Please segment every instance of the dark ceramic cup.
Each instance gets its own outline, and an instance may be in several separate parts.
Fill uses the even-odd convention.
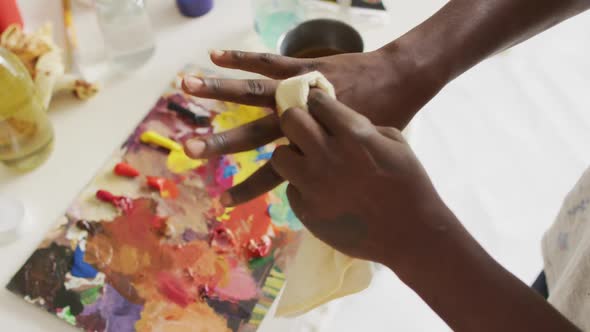
[[[312,58],[337,54],[348,53],[356,53],[363,52],[364,46],[362,38],[358,31],[351,26],[341,21],[330,19],[315,19],[303,22],[283,35],[279,42],[278,50],[281,55],[300,58]]]

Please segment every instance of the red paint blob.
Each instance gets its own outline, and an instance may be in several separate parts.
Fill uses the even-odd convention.
[[[161,232],[165,231],[167,218],[158,216],[153,216],[151,220],[151,224],[154,229],[160,232]]]
[[[253,239],[249,241],[246,247],[249,259],[259,258],[267,256],[270,252],[272,242],[270,238],[266,235],[261,237],[261,239],[257,241]]]
[[[210,246],[218,253],[226,253],[230,252],[234,250],[236,246],[236,241],[233,233],[222,224],[215,227],[211,233],[210,242]]]
[[[161,293],[171,301],[177,304],[182,307],[186,307],[192,302],[193,302],[180,281],[173,276],[165,272],[161,272],[158,276],[159,290]]]
[[[174,198],[178,197],[179,192],[175,182],[172,181],[163,177],[147,176],[147,185],[154,189],[159,190],[161,196],[165,198],[170,198],[174,199]]]
[[[110,203],[117,208],[121,210],[125,213],[129,213],[133,208],[133,202],[130,198],[122,196],[117,196],[105,190],[98,190],[96,193],[96,198],[104,202]]]
[[[257,198],[241,205],[236,209],[231,212],[229,221],[224,222],[224,224],[235,236],[236,242],[242,245],[246,245],[251,239],[258,240],[268,233],[271,226],[271,219],[267,212],[268,207],[265,196],[261,196]]]
[[[114,173],[120,176],[128,177],[133,178],[139,176],[139,171],[134,168],[130,165],[126,163],[121,162],[116,165],[114,169]]]

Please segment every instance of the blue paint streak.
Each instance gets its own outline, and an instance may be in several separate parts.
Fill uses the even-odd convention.
[[[90,264],[86,263],[84,260],[85,253],[83,252],[78,245],[74,253],[73,261],[73,265],[71,270],[71,274],[76,277],[83,278],[95,278],[98,272],[97,270],[93,268]]]
[[[233,176],[238,173],[238,170],[236,166],[234,165],[229,165],[223,169],[223,178],[228,178]]]
[[[261,153],[256,157],[255,161],[262,161],[271,159],[272,155],[272,152],[263,152],[265,153]]]

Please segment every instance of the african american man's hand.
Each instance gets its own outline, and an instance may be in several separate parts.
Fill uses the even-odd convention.
[[[275,91],[280,79],[284,79],[315,70],[320,71],[334,84],[339,101],[364,115],[377,125],[384,125],[403,129],[418,110],[436,94],[443,85],[441,80],[436,80],[435,71],[429,70],[425,66],[409,60],[411,57],[395,47],[390,46],[374,52],[354,54],[346,54],[313,59],[298,59],[269,54],[251,53],[236,51],[211,51],[211,58],[214,63],[223,67],[243,70],[264,75],[272,79],[260,79],[244,80],[186,77],[183,86],[185,91],[195,96],[235,102],[243,104],[275,108]],[[193,139],[186,142],[186,151],[189,156],[196,158],[207,158],[212,156],[249,150],[271,142],[283,136],[276,115],[271,115],[237,128],[210,136],[205,139]],[[269,165],[265,165],[247,181],[230,190],[231,204],[238,204],[249,200],[271,189],[283,181],[272,172]]]
[[[310,93],[309,112],[298,109],[287,110],[281,117],[281,128],[292,145],[277,148],[270,163],[275,171],[289,182],[287,193],[291,208],[311,233],[332,247],[351,256],[380,262],[392,269],[398,277],[419,295],[456,331],[528,331],[531,325],[535,331],[577,331],[576,327],[541,297],[494,261],[469,234],[437,194],[425,171],[397,129],[374,125],[365,117],[315,89]],[[474,312],[475,316],[464,314]]]
[[[281,129],[292,145],[277,147],[270,162],[274,171],[282,178],[289,182],[287,193],[293,211],[313,234],[338,250],[349,255],[382,262],[392,259],[390,254],[406,252],[409,240],[428,229],[435,229],[443,226],[428,224],[431,220],[441,220],[432,216],[444,213],[446,208],[435,191],[426,173],[397,128],[374,126],[369,119],[314,88],[309,99],[309,113],[300,109],[288,109],[280,119]]]
[[[373,123],[335,102],[313,93],[310,115],[297,110],[288,111],[283,118],[283,130],[296,146],[279,148],[272,160],[250,179],[230,191],[229,203],[239,203],[267,190],[285,178],[290,181],[289,197],[295,211],[312,232],[345,253],[384,262],[409,286],[455,331],[579,331],[577,327],[525,284],[494,261],[468,233],[449,209],[442,204],[421,167],[397,131],[375,126],[391,126],[402,129],[419,109],[448,82],[490,56],[521,42],[589,8],[589,0],[456,0],[448,2],[427,20],[377,52],[336,56],[310,60],[296,60],[277,56],[229,52],[212,54],[213,61],[221,66],[260,73],[271,78],[282,79],[312,70],[319,70],[334,84],[340,101],[364,115]],[[196,158],[250,149],[282,136],[277,117],[269,117],[221,135],[215,135],[205,141],[192,141],[187,150]],[[186,90],[193,95],[273,107],[276,82],[271,80],[236,81],[232,80],[206,80],[202,82],[186,82]],[[333,114],[345,117],[347,123]],[[325,231],[333,225],[332,232]]]

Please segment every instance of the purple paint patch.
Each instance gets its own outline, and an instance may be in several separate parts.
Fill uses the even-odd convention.
[[[89,315],[84,316],[80,315],[76,317],[76,321],[79,326],[83,326],[88,331],[102,331],[106,330],[106,323],[104,319],[100,314],[101,313],[96,312],[95,314]]]
[[[143,306],[135,304],[129,302],[112,287],[107,284],[104,287],[104,294],[94,303],[85,307],[80,316],[95,316],[98,312],[106,322],[106,332],[131,332],[135,331],[135,324],[140,318],[140,314],[143,308]]]
[[[186,242],[191,242],[197,239],[198,238],[198,234],[193,230],[189,228],[190,229],[186,229],[182,235],[182,239]]]

